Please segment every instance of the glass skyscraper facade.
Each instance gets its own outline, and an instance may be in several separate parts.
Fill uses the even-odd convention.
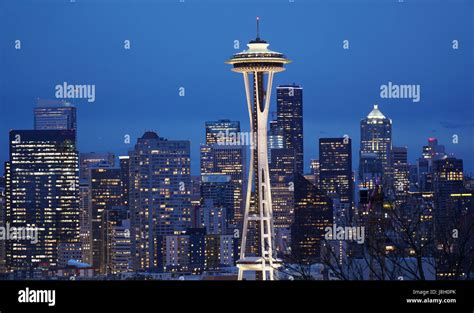
[[[278,127],[283,130],[284,142],[284,148],[294,149],[295,161],[295,173],[303,174],[303,161],[304,163],[303,154],[303,87],[296,85],[281,85],[276,88],[277,104],[277,119]]]
[[[307,180],[301,175],[297,174],[295,177],[294,202],[294,222],[291,228],[292,255],[298,264],[313,264],[321,261],[321,250],[326,227],[332,227],[333,221],[333,205],[331,199],[320,191],[317,187]]]
[[[58,246],[79,243],[79,178],[78,155],[75,144],[75,131],[69,130],[11,130],[10,135],[10,160],[6,165],[6,213],[5,220],[12,227],[37,229],[37,238],[34,243],[31,239],[6,241],[7,266],[11,269],[24,270],[44,266],[53,268],[57,267],[59,255]]]
[[[223,143],[222,140],[225,142],[228,135],[233,134],[234,137],[240,133],[240,121],[233,121],[226,119],[222,119],[215,121],[208,121],[205,123],[206,135],[206,144],[212,144]]]
[[[392,139],[392,121],[388,118],[379,110],[378,105],[374,105],[374,108],[360,124],[360,153],[359,176],[359,185],[373,188],[373,182],[366,181],[367,177],[374,176],[380,169],[382,173],[381,182],[387,186],[391,185],[392,166],[391,161]],[[363,171],[369,169],[372,173]]]
[[[332,198],[337,197],[341,203],[347,206],[347,217],[349,218],[351,214],[351,209],[353,205],[353,201],[354,189],[352,167],[352,142],[350,138],[342,137],[344,138],[319,138],[319,184],[321,191]]]
[[[34,128],[37,130],[77,130],[77,117],[76,108],[72,105],[66,102],[62,101],[42,101],[40,100],[37,106],[34,110]]]

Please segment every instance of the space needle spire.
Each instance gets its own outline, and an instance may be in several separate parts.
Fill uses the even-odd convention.
[[[247,44],[248,49],[233,55],[226,63],[233,66],[232,71],[243,74],[247,106],[249,113],[251,132],[256,139],[256,143],[251,152],[250,163],[247,183],[240,258],[237,262],[238,270],[238,279],[242,281],[245,271],[252,271],[258,273],[257,277],[263,280],[275,280],[275,270],[280,266],[281,261],[277,259],[274,247],[274,240],[273,217],[268,160],[267,147],[267,130],[271,91],[274,74],[285,70],[284,65],[291,62],[281,53],[272,51],[268,49],[269,44],[260,38],[259,16],[256,20],[257,37]],[[256,253],[247,253],[247,239],[250,223],[254,224],[257,229],[258,236]]]
[[[256,20],[256,39],[258,40],[260,39],[259,24],[259,18],[257,15]]]

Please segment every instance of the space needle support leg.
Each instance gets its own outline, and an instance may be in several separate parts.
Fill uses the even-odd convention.
[[[267,249],[270,271],[269,270],[270,280],[274,280],[273,257],[274,234],[273,223],[272,196],[271,198],[271,183],[270,181],[268,155],[267,150],[265,150],[266,154],[266,160],[264,165],[265,169],[265,174],[264,174],[267,187],[265,196],[267,205],[266,206],[265,218],[266,228],[268,232],[268,245]],[[266,122],[268,119],[269,111],[271,94],[274,72],[270,71],[268,74],[267,89],[266,88],[265,102],[264,117]]]
[[[254,169],[253,165],[254,159],[254,155],[251,151],[250,156],[250,163],[247,181],[247,185],[245,203],[244,216],[243,225],[242,238],[240,250],[240,259],[245,259],[246,244],[246,240],[248,229],[248,221],[249,213],[251,198],[252,186],[254,174]],[[246,98],[248,107],[250,121],[250,125],[251,135],[253,134],[252,111],[252,105],[250,91],[249,80],[248,73],[244,72],[243,74],[246,94]],[[239,266],[238,275],[238,280],[243,280],[243,271]]]
[[[267,148],[266,139],[266,123],[264,111],[262,112],[260,107],[260,93],[259,95],[260,85],[264,83],[258,79],[258,72],[254,72],[255,90],[255,101],[257,124],[258,129],[257,132],[257,154],[258,152],[257,167],[258,175],[255,176],[258,180],[255,185],[256,190],[258,190],[258,208],[260,232],[261,269],[262,275],[262,280],[266,280],[266,259],[265,236],[265,223],[264,221],[266,192],[264,168]]]

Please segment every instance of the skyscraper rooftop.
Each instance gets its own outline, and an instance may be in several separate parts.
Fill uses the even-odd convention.
[[[367,118],[374,119],[384,119],[386,118],[383,114],[379,109],[377,104],[375,104],[373,110],[368,114]]]

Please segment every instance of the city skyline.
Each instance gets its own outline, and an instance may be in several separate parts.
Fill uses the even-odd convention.
[[[337,7],[329,8],[307,2],[295,5],[288,17],[292,22],[285,27],[277,22],[282,13],[278,10],[262,15],[262,29],[269,41],[296,58],[291,74],[285,73],[275,79],[275,86],[297,83],[304,89],[304,170],[308,172],[310,160],[318,155],[317,140],[322,137],[340,137],[347,133],[354,143],[359,142],[358,124],[369,112],[373,104],[378,103],[382,111],[393,120],[394,146],[407,146],[409,163],[414,163],[421,153],[421,148],[429,137],[436,137],[447,151],[465,160],[466,174],[473,172],[473,125],[467,117],[471,114],[472,90],[464,86],[472,84],[472,76],[464,69],[473,65],[468,55],[472,50],[472,43],[462,22],[442,26],[427,22],[431,27],[417,24],[415,17],[420,8],[407,4],[390,3],[373,8],[363,4],[356,14],[348,16]],[[125,62],[124,70],[114,77],[100,73],[96,63],[88,63],[88,72],[69,65],[70,57],[80,60],[91,51],[65,39],[63,46],[71,48],[67,58],[53,53],[55,67],[45,68],[24,60],[31,57],[31,47],[38,56],[49,58],[49,44],[43,45],[31,38],[35,31],[27,31],[8,17],[1,22],[14,31],[8,34],[13,43],[17,36],[22,42],[22,48],[18,51],[2,41],[0,46],[6,57],[1,76],[3,101],[10,104],[1,106],[0,131],[5,133],[12,129],[31,129],[33,124],[32,115],[37,97],[48,99],[54,98],[56,85],[65,83],[95,84],[97,96],[92,104],[85,99],[67,99],[76,105],[78,118],[78,147],[81,152],[113,152],[117,155],[124,155],[133,147],[133,143],[147,130],[154,130],[161,136],[176,140],[191,140],[192,175],[197,175],[199,168],[198,156],[200,144],[205,142],[203,129],[205,121],[225,118],[240,121],[242,130],[249,130],[246,113],[242,106],[246,99],[232,86],[238,83],[218,60],[235,53],[234,40],[238,40],[241,49],[253,32],[252,21],[261,9],[260,4],[250,8],[243,5],[234,9],[245,11],[234,25],[231,16],[210,0],[201,6],[185,3],[206,16],[205,7],[212,4],[220,14],[214,14],[212,23],[205,23],[196,30],[183,28],[177,24],[185,39],[179,51],[185,51],[184,47],[197,45],[201,37],[194,39],[187,34],[203,30],[219,34],[208,42],[213,52],[211,56],[203,56],[203,66],[209,68],[209,74],[196,85],[193,73],[179,66],[175,72],[157,70],[160,75],[152,75],[138,61],[136,69],[132,71],[127,62],[143,57],[152,60],[150,53],[167,58],[185,60],[182,52],[172,55],[165,45],[159,50],[145,35],[158,31],[161,36],[160,26],[174,21],[165,18],[160,22],[152,22],[145,18],[147,27],[136,25],[132,29],[144,29],[146,33],[138,35],[133,31],[120,37],[117,30],[113,41],[91,33],[87,27],[81,29],[84,34],[90,34],[91,46],[104,47],[110,56],[110,66]],[[413,102],[409,99],[380,99],[380,86],[390,82],[421,84],[421,102]],[[297,43],[308,37],[306,29],[311,25],[303,8],[316,9],[317,21],[321,35],[308,40],[305,49],[296,49]],[[364,30],[379,19],[384,19],[380,33],[390,30],[397,31],[389,38],[373,34],[363,38],[358,35],[357,30]],[[443,3],[423,10],[427,19],[453,18],[443,14]],[[405,25],[396,24],[398,12],[388,16],[383,9],[396,5],[403,6]],[[339,25],[330,21],[319,12],[324,9],[342,13]],[[26,90],[19,89],[27,74],[44,78]],[[68,15],[80,17],[90,4],[78,4]],[[2,163],[7,159],[7,137],[2,135],[0,159]],[[401,55],[390,62],[380,56],[388,54],[387,46]],[[170,12],[188,13],[176,3],[168,6]],[[132,97],[113,89],[126,83]],[[52,40],[64,37],[60,30],[49,29]],[[197,104],[220,107],[218,111],[199,110]],[[11,4],[5,9],[14,12],[21,9],[22,4]],[[273,88],[271,111],[276,112],[276,92]],[[226,81],[221,88],[211,89],[216,80]],[[415,24],[419,26],[415,35],[407,31],[408,27]],[[111,26],[119,28],[117,19],[109,15]],[[452,50],[453,39],[459,40],[460,50]],[[131,50],[123,49],[123,41],[128,39],[131,43]],[[349,50],[343,50],[343,40],[349,40]],[[362,54],[370,53],[370,62],[361,59]],[[357,72],[359,78],[366,78],[354,85],[354,76]],[[130,145],[124,143],[124,135],[131,135]],[[355,153],[352,168],[357,169],[358,157]],[[193,49],[199,57],[207,49]],[[185,87],[185,97],[179,97],[180,87]],[[303,70],[308,67],[313,69],[311,77]],[[452,135],[459,135],[458,144],[453,143]],[[221,30],[214,29],[213,24],[225,25]],[[458,77],[456,86],[450,83],[452,77]],[[307,53],[321,56],[315,59],[309,58]],[[442,85],[450,88],[450,93],[443,92]],[[35,16],[26,15],[21,17],[35,20]],[[218,105],[225,99],[230,99],[226,105]],[[141,114],[149,109],[155,114]],[[347,31],[347,25],[355,26],[351,31]],[[231,21],[219,23],[223,17]],[[430,68],[438,68],[434,76]],[[95,14],[102,12],[100,4]],[[363,20],[369,15],[375,20]],[[402,60],[411,60],[407,66]],[[442,65],[435,56],[443,59]],[[57,18],[50,16],[52,23]],[[165,108],[164,103],[173,104]],[[337,89],[349,91],[340,93]]]
[[[157,310],[173,312],[297,312],[302,311],[373,312],[471,312],[473,308],[474,245],[474,0],[0,0],[0,292],[0,313],[12,311],[149,312],[150,298]]]
[[[470,279],[472,275],[472,211],[474,203],[474,180],[470,173],[473,155],[472,137],[466,135],[472,124],[467,113],[459,117],[463,126],[444,136],[425,136],[426,127],[446,108],[444,94],[432,87],[449,77],[447,68],[437,77],[418,70],[397,81],[396,75],[409,69],[403,67],[406,57],[393,62],[402,70],[386,69],[365,74],[375,77],[361,84],[362,76],[353,79],[334,98],[345,99],[342,107],[329,102],[328,94],[315,102],[314,95],[327,90],[321,86],[337,86],[337,79],[352,78],[339,72],[331,72],[317,84],[304,82],[307,74],[322,74],[309,65],[325,64],[318,54],[300,61],[306,66],[292,75],[293,61],[303,56],[286,37],[273,35],[281,30],[273,23],[261,24],[257,15],[255,36],[248,40],[234,40],[232,56],[225,57],[219,49],[193,53],[190,57],[205,59],[181,72],[189,57],[179,57],[183,40],[174,38],[158,52],[157,59],[171,45],[176,53],[160,63],[175,63],[141,75],[112,77],[112,72],[90,72],[92,79],[81,82],[69,79],[54,85],[55,97],[38,99],[34,109],[20,116],[21,110],[8,112],[3,116],[12,127],[8,132],[9,158],[5,163],[0,196],[1,227],[22,231],[33,229],[40,244],[22,236],[8,240],[2,258],[4,276],[13,279],[32,277],[79,277],[95,279],[124,279],[131,278],[176,279],[178,274],[201,279],[215,278],[240,280],[333,279],[395,280],[397,273],[408,279]],[[333,62],[355,58],[346,69],[377,64],[372,58],[357,61],[354,39],[342,39],[339,48],[346,56],[334,56]],[[460,75],[459,39],[446,43],[445,49],[451,49],[450,70]],[[154,101],[147,89],[133,84],[148,76],[150,82],[158,81],[158,105],[149,107]],[[100,90],[113,90],[116,94],[104,101],[117,100],[121,104],[100,106],[100,111],[81,121],[81,113],[90,114],[101,103]],[[126,107],[115,79],[123,81],[140,103]],[[367,91],[378,84],[378,99],[366,106],[354,93]],[[233,72],[243,74],[245,96],[234,94],[243,83],[222,75],[227,63]],[[116,141],[106,139],[120,127],[129,128],[125,133],[116,132],[126,151],[108,150]],[[210,65],[202,79],[194,78],[209,56],[221,58],[220,66]],[[126,59],[133,55],[133,40],[124,39],[122,57]],[[183,136],[190,131],[199,137],[199,159],[193,154],[192,138]],[[174,97],[170,95],[169,83],[178,77],[188,82],[176,86]],[[189,105],[203,100],[202,95],[212,98],[195,113]],[[18,127],[28,115],[34,117],[33,127]],[[162,121],[163,117],[174,124],[150,127],[150,121]],[[15,40],[15,46],[20,58],[24,48],[21,40]],[[461,96],[469,103],[470,92],[463,88]],[[221,80],[209,86],[205,81],[215,76]],[[198,128],[188,121],[204,117]],[[469,112],[473,109],[463,103],[456,107]],[[446,118],[444,128],[453,128],[452,120]],[[409,48],[400,32],[398,40],[405,43],[400,50]],[[303,269],[303,273],[294,273],[294,265]],[[431,99],[432,108],[421,110],[427,103]],[[99,150],[90,151],[99,142],[103,142]],[[429,66],[440,66],[433,57]],[[247,111],[248,118],[241,118],[241,111]],[[87,135],[96,126],[94,136]],[[107,79],[99,84],[95,79]]]

